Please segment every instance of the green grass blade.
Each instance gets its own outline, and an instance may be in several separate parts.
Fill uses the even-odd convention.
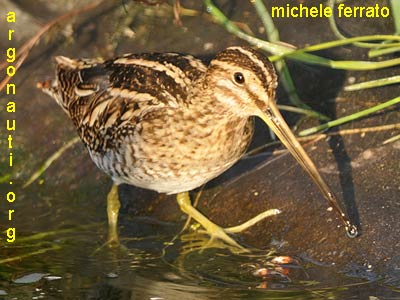
[[[395,28],[395,34],[400,35],[400,1],[398,0],[390,0],[391,10],[394,22]]]
[[[336,69],[351,70],[370,70],[384,68],[399,65],[400,63],[400,58],[377,62],[363,61],[336,61],[308,53],[304,53],[307,51],[313,51],[350,44],[356,41],[387,40],[391,40],[400,41],[400,36],[390,35],[380,35],[366,36],[351,38],[319,44],[304,48],[300,50],[294,50],[290,47],[265,41],[249,35],[242,31],[234,24],[213,4],[211,0],[204,0],[207,10],[212,16],[214,21],[223,26],[229,32],[246,41],[256,47],[274,54],[275,55],[270,57],[271,61],[275,61],[287,57],[292,59],[310,64],[314,64],[328,67]]]
[[[2,183],[9,182],[9,181],[12,177],[12,175],[10,174],[6,174],[1,177],[0,178],[0,183]]]
[[[400,52],[400,44],[399,44],[396,46],[385,47],[383,48],[373,49],[368,52],[368,57],[371,58],[372,58],[385,55],[390,54],[397,52]]]
[[[291,103],[296,106],[306,109],[313,110],[309,106],[302,102],[298,94],[294,83],[289,70],[284,60],[280,60],[275,62],[275,66],[279,75],[281,81],[284,88],[288,94]],[[280,43],[279,32],[274,23],[273,20],[265,6],[262,0],[256,0],[252,2],[254,7],[263,24],[267,37],[270,42],[276,43]],[[329,120],[329,118],[318,112],[313,111],[312,116],[318,118],[322,120]]]
[[[304,115],[315,118],[316,117],[313,110],[306,109],[293,106],[283,105],[279,104],[277,105],[280,110],[287,111],[295,113]]]
[[[43,240],[47,238],[51,238],[55,236],[59,236],[70,233],[78,233],[84,231],[82,230],[87,230],[90,228],[96,227],[101,225],[103,223],[94,223],[90,224],[77,226],[73,228],[60,229],[56,230],[40,232],[29,236],[25,236],[21,237],[18,238],[18,244],[31,242],[39,240]]]
[[[257,47],[274,54],[283,54],[293,49],[280,45],[268,42],[251,36],[247,34],[242,31],[232,22],[215,6],[211,0],[204,0],[204,4],[206,5],[207,11],[212,17],[215,22],[221,25],[229,32]]]
[[[25,188],[34,182],[38,177],[42,175],[49,166],[62,155],[65,151],[71,147],[79,141],[79,137],[75,137],[66,144],[63,146],[47,159],[43,165],[31,176],[23,186],[23,188]]]
[[[392,143],[398,140],[400,140],[400,134],[395,136],[394,136],[384,141],[382,144],[386,145],[387,144]]]
[[[326,49],[352,44],[357,41],[370,41],[374,40],[378,41],[394,41],[392,40],[400,41],[400,37],[392,35],[373,35],[369,36],[362,36],[326,42],[302,48],[303,49],[293,50],[291,51],[288,49],[281,51],[285,53],[269,58],[273,61],[285,57],[289,57],[303,62],[325,66],[338,69],[357,70],[365,70],[382,68],[399,64],[399,60],[395,59],[377,62],[365,61],[335,61],[307,53],[308,52],[325,50]],[[392,47],[399,46],[398,42],[395,43],[377,44],[378,47]]]
[[[355,84],[349,85],[344,88],[345,91],[353,91],[372,88],[379,87],[392,84],[400,83],[400,75],[396,75],[398,76],[395,76],[373,80]]]
[[[396,59],[391,59],[383,61],[372,62],[368,61],[333,61],[331,65],[332,68],[336,69],[353,70],[357,71],[374,70],[391,67],[400,65],[400,58],[394,58]]]
[[[331,29],[335,36],[339,39],[346,39],[346,37],[342,34],[337,26],[335,16],[335,14],[332,14],[328,19]],[[353,42],[352,44],[361,48],[374,48],[379,47],[379,44],[374,43],[360,42]],[[328,6],[333,10],[331,11],[335,11],[334,7],[337,1],[338,0],[328,0]]]
[[[353,114],[348,116],[343,117],[308,129],[299,132],[299,136],[304,136],[312,134],[322,130],[334,127],[357,119],[371,114],[386,108],[400,103],[400,97],[396,97],[396,98],[390,100],[386,102],[372,107]]]
[[[43,254],[49,251],[59,250],[62,249],[61,246],[55,244],[50,247],[37,250],[26,254],[18,255],[10,257],[4,259],[0,259],[0,264],[10,263],[11,262],[15,261],[19,261],[25,258],[32,256]]]
[[[359,36],[355,37],[336,40],[309,46],[300,50],[310,52],[324,50],[330,48],[338,47],[347,45],[352,44],[355,42],[366,41],[389,41],[394,43],[390,43],[382,45],[381,43],[376,43],[376,46],[379,47],[385,46],[386,47],[393,46],[397,46],[400,41],[400,36],[392,35],[369,35],[365,36]],[[398,42],[392,42],[396,40]]]
[[[254,7],[263,24],[265,30],[269,41],[272,42],[278,42],[280,41],[279,32],[274,23],[273,20],[265,6],[262,0],[254,0],[256,1],[252,1]]]

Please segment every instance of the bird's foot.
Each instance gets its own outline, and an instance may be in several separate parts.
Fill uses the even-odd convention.
[[[215,236],[211,236],[207,231],[203,230],[197,230],[195,231],[190,231],[189,233],[181,234],[180,239],[182,242],[181,254],[187,254],[192,252],[197,251],[201,252],[212,248],[225,249],[235,254],[241,254],[250,252],[250,250],[244,247],[239,244],[229,236],[227,240]]]
[[[221,227],[210,221],[207,227],[204,226],[205,230],[199,230],[199,233],[207,234],[209,237],[205,244],[200,248],[203,250],[209,248],[227,248],[235,253],[242,253],[251,252],[245,248],[237,242],[228,234],[230,232],[225,228]]]
[[[267,217],[279,214],[281,212],[276,209],[271,209],[262,213],[242,224],[237,226],[227,228],[223,228],[212,222],[203,215],[191,205],[188,193],[181,193],[177,195],[177,201],[182,211],[184,212],[197,221],[205,230],[200,230],[199,233],[205,233],[211,237],[206,241],[203,239],[196,238],[192,239],[197,241],[194,246],[203,250],[209,248],[226,248],[235,253],[240,253],[251,252],[242,246],[233,239],[229,234],[233,234],[241,232]]]

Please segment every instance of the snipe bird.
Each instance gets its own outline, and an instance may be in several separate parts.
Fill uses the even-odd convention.
[[[269,210],[240,226],[224,229],[209,220],[191,205],[188,192],[206,183],[226,170],[239,160],[246,150],[252,137],[254,116],[261,118],[275,133],[317,185],[329,203],[339,213],[349,236],[357,236],[357,229],[341,210],[333,193],[320,175],[314,164],[298,142],[281,115],[274,100],[277,83],[277,76],[271,63],[266,57],[249,47],[230,47],[216,55],[207,66],[193,56],[174,53],[157,53],[129,54],[105,61],[97,59],[72,59],[61,56],[56,57],[57,66],[55,79],[39,83],[39,87],[54,98],[72,120],[94,163],[114,180],[114,185],[109,194],[107,207],[111,239],[117,240],[117,222],[119,206],[117,185],[125,183],[167,194],[177,194],[177,201],[182,211],[192,217],[205,228],[212,238],[218,238],[237,248],[242,247],[227,234],[241,231],[267,216],[279,213],[279,210]]]

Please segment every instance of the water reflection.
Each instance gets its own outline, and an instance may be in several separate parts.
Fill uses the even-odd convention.
[[[2,283],[0,288],[11,296],[23,299],[41,297],[49,299],[220,299],[225,297],[229,299],[263,299],[267,297],[274,299],[311,299],[321,297],[331,297],[348,289],[344,286],[337,288],[329,288],[341,282],[348,284],[349,280],[337,275],[333,279],[331,270],[318,268],[306,264],[299,258],[287,265],[280,265],[273,263],[274,253],[268,250],[255,252],[250,255],[234,255],[226,250],[220,249],[194,250],[185,242],[178,239],[172,244],[162,243],[173,239],[172,231],[177,230],[176,226],[171,226],[169,234],[160,234],[143,237],[139,231],[136,237],[134,233],[122,239],[123,248],[111,249],[102,246],[107,230],[106,224],[92,224],[58,231],[55,235],[51,234],[43,238],[26,240],[17,247],[10,248],[10,256],[29,253],[33,244],[37,249],[57,245],[57,249],[43,253],[24,258],[22,262],[13,263],[3,270],[4,279],[19,278],[38,272],[48,276],[30,284]],[[140,218],[135,222],[138,229],[148,225],[151,221]],[[261,269],[270,270],[260,275],[256,271]],[[278,267],[281,267],[287,271],[279,271]],[[360,280],[353,280],[354,284]]]

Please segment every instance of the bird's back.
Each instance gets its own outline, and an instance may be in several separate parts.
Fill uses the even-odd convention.
[[[61,56],[56,57],[57,66],[55,80],[40,84],[43,90],[57,100],[71,118],[78,130],[80,136],[87,147],[91,150],[102,152],[113,146],[96,140],[108,136],[101,133],[106,131],[112,134],[116,131],[133,129],[142,118],[148,115],[153,111],[168,107],[172,108],[184,105],[187,100],[188,92],[195,81],[204,74],[206,67],[200,60],[188,55],[181,55],[174,53],[147,53],[145,54],[128,54],[121,57],[105,61],[92,59],[72,59]]]

